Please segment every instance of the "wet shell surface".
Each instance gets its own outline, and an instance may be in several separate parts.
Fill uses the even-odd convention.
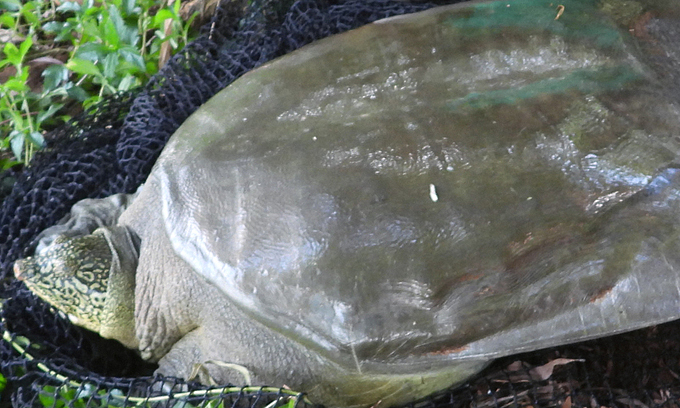
[[[313,44],[251,72],[213,98],[181,127],[165,150],[155,172],[162,185],[163,215],[175,250],[199,272],[254,317],[347,364],[360,364],[485,358],[618,332],[676,318],[680,305],[678,268],[680,263],[678,183],[675,169],[680,131],[677,89],[667,83],[669,67],[661,56],[673,45],[655,38],[651,28],[643,32],[621,28],[621,18],[649,20],[649,16],[618,16],[588,0],[573,0],[556,9],[548,1],[522,0],[456,5],[389,19]],[[658,32],[673,20],[656,20]]]

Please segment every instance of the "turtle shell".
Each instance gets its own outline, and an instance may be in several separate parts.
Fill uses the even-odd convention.
[[[162,186],[162,212],[175,252],[252,317],[338,362],[367,369],[376,364],[449,362],[462,359],[482,359],[619,332],[674,319],[680,315],[680,172],[675,169],[680,131],[677,76],[672,76],[674,39],[656,35],[677,23],[678,6],[659,2],[664,18],[639,1],[621,12],[617,1],[565,0],[559,8],[549,0],[518,0],[461,4],[390,19],[311,44],[243,76],[204,105],[172,137],[153,173]]]

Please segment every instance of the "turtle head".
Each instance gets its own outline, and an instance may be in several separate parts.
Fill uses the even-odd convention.
[[[67,315],[73,323],[94,331],[98,332],[101,326],[112,259],[111,250],[102,235],[89,235],[75,238],[58,237],[53,244],[38,255],[17,261],[14,266],[15,277],[24,282],[30,290]]]
[[[123,242],[135,243],[127,229],[119,227],[97,229],[89,235],[72,238],[60,236],[48,247],[35,256],[16,261],[14,265],[14,274],[17,279],[24,282],[29,289],[51,305],[67,315],[74,324],[99,333],[106,338],[113,338],[132,348],[136,348],[137,342],[134,332],[134,274],[136,267],[136,250],[131,256],[135,259],[121,261],[120,253],[128,254],[129,250],[118,248],[121,233],[128,236]]]

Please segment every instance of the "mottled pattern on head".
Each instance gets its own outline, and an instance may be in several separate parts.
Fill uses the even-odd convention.
[[[91,235],[75,238],[58,237],[53,244],[38,255],[15,262],[14,271],[17,279],[22,280],[30,290],[61,311],[67,314],[74,323],[97,332],[101,326],[112,259],[111,249],[103,235],[95,233]]]

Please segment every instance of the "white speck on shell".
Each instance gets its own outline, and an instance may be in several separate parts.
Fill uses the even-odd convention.
[[[436,188],[434,184],[430,184],[429,187],[429,192],[430,198],[433,202],[437,202],[438,200],[438,196],[436,190]]]

